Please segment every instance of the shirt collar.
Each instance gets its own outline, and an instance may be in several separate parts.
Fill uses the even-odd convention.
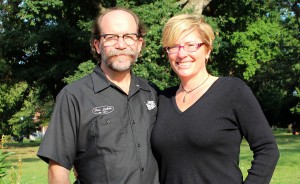
[[[94,68],[94,72],[91,75],[93,86],[94,92],[96,93],[101,91],[107,88],[112,85],[115,85],[110,81],[109,81],[101,69],[99,65],[98,65]],[[132,74],[131,77],[130,91],[135,90],[133,91],[138,90],[140,89],[146,91],[151,91],[150,87],[147,80],[143,79]]]

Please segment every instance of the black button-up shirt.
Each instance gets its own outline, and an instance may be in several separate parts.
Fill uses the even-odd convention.
[[[38,156],[47,162],[51,159],[57,162],[65,168],[70,169],[74,165],[79,175],[80,182],[84,184],[158,184],[158,171],[157,164],[152,153],[150,142],[150,137],[153,126],[156,119],[157,107],[157,95],[155,90],[150,86],[148,81],[132,75],[129,94],[124,93],[120,88],[109,81],[102,72],[98,65],[93,73],[65,87],[57,97],[55,106],[48,129],[39,148]]]

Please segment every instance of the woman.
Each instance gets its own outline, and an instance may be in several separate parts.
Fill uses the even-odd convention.
[[[213,46],[214,34],[212,29],[201,16],[184,14],[173,17],[167,22],[163,30],[162,42],[173,70],[178,76],[181,83],[177,86],[164,90],[159,97],[159,107],[156,124],[152,132],[151,142],[160,170],[160,180],[161,184],[254,184],[265,184],[269,183],[279,157],[279,152],[272,132],[259,104],[248,86],[238,78],[230,77],[216,77],[208,73],[206,65]],[[240,145],[243,137],[247,140],[253,153],[253,160],[247,176],[244,181],[239,166]]]

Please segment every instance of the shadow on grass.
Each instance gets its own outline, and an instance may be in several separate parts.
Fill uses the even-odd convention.
[[[39,139],[38,141],[30,142],[22,142],[24,143],[20,142],[22,143],[17,142],[13,142],[5,143],[4,146],[5,147],[9,148],[14,147],[18,148],[27,147],[38,147],[40,145],[41,141]]]
[[[30,162],[38,162],[42,160],[40,158],[36,156],[37,157],[31,158],[22,158],[22,163],[28,162],[32,163]],[[18,158],[13,158],[12,160],[11,158],[9,162],[14,163],[18,163]]]

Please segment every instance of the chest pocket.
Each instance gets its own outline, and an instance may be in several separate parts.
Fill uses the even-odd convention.
[[[126,136],[125,138],[126,132],[125,127],[123,123],[119,117],[100,117],[98,118],[93,120],[90,125],[89,132],[90,141],[96,143],[96,147],[98,155],[99,154],[108,154],[110,153],[122,151],[126,146]]]
[[[156,120],[157,108],[156,108],[152,109],[153,110],[146,112],[148,113],[143,116],[142,117],[142,118],[144,121],[148,131],[149,131],[150,134],[152,130],[154,125],[156,122]]]

